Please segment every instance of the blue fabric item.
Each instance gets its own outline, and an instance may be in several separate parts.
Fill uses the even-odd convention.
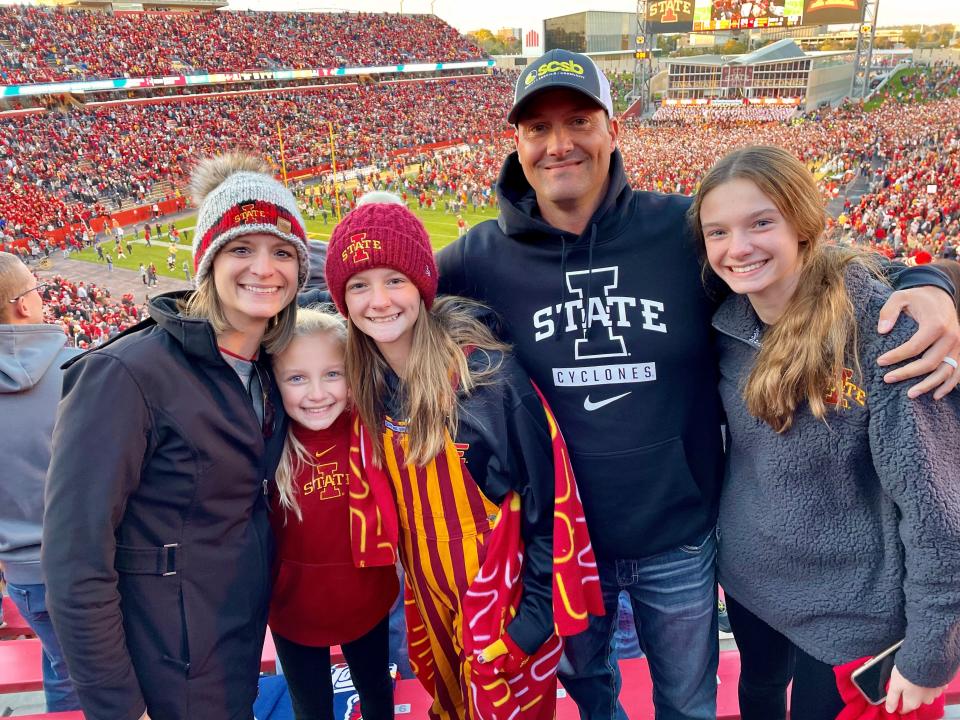
[[[80,710],[79,701],[71,681],[66,663],[52,623],[46,608],[45,593],[45,585],[39,584],[18,586],[8,583],[7,587],[10,597],[22,616],[40,639],[42,648],[41,659],[41,666],[45,699],[48,713]]]
[[[606,615],[592,616],[587,630],[566,640],[558,675],[564,687],[579,707],[581,720],[626,720],[627,716],[618,700],[621,678],[613,646],[621,590],[627,592],[632,608],[641,649],[648,655],[654,688],[654,701],[658,720],[711,720],[716,718],[716,674],[719,654],[716,605],[717,599],[715,578],[716,534],[712,531],[695,545],[685,545],[647,558],[610,561],[598,559],[598,568]]]
[[[260,677],[258,695],[253,707],[255,720],[295,720],[285,677],[281,675]],[[358,695],[353,685],[347,664],[339,663],[331,665],[334,704],[333,717],[337,720],[362,720]],[[396,677],[397,667],[391,663],[391,674]]]
[[[253,707],[255,720],[293,720],[294,717],[290,698],[285,677],[281,675],[261,677],[259,681],[259,691]]]

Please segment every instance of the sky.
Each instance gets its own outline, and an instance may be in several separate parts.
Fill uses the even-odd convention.
[[[503,27],[530,27],[546,18],[588,10],[600,10],[634,12],[636,8],[635,0],[530,0],[521,3],[516,0],[482,0],[470,2],[466,0],[230,0],[230,8],[285,10],[300,9],[318,10],[347,9],[351,11],[398,12],[411,13],[428,13],[432,11],[462,32],[484,28],[494,32]],[[960,26],[960,0],[879,0],[879,25],[888,25],[924,23],[952,23]]]

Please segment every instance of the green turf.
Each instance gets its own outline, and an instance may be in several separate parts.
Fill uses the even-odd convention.
[[[167,271],[167,258],[169,251],[165,231],[161,241],[154,240],[151,247],[147,248],[142,239],[142,225],[138,225],[133,252],[122,259],[118,259],[113,242],[103,242],[103,249],[113,257],[115,267],[138,270],[140,263],[154,262],[160,275],[184,279],[182,267],[184,260],[188,261],[192,272],[191,244],[182,242],[177,246],[177,258],[174,271]],[[433,249],[438,250],[457,238],[456,216],[446,213],[442,210],[418,210],[415,204],[411,209],[424,223],[430,236]],[[334,218],[328,216],[328,222],[325,226],[322,220],[307,221],[307,231],[310,239],[328,241],[335,224]],[[485,209],[474,212],[468,208],[462,215],[469,227],[497,216],[496,209]],[[179,230],[188,230],[191,243],[194,236],[195,215],[190,215],[173,223]],[[70,257],[83,261],[99,262],[93,248],[74,254]],[[162,230],[166,231],[168,223],[164,221]]]

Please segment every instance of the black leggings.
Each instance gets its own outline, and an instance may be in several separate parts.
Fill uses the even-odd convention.
[[[727,593],[725,597],[728,615],[737,645],[740,651],[741,671],[738,692],[742,720],[786,720],[786,692],[788,684],[793,680],[791,695],[791,720],[834,720],[845,706],[838,691],[832,666],[819,661],[802,651],[789,640],[740,605]]]
[[[328,647],[315,647],[300,645],[274,634],[276,649],[287,681],[296,720],[333,720],[333,692],[331,672],[330,651]],[[356,640],[341,645],[345,660],[349,666],[351,678],[360,698],[364,720],[394,720],[393,683],[389,673],[389,616],[385,616],[371,631]]]

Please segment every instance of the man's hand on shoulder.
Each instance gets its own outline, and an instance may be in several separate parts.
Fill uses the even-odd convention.
[[[905,343],[879,357],[877,362],[881,366],[893,365],[912,358],[912,362],[885,375],[884,382],[891,383],[923,377],[924,379],[909,389],[908,394],[913,399],[934,389],[934,399],[942,399],[960,383],[960,370],[955,365],[960,356],[960,326],[953,297],[938,287],[922,286],[894,292],[883,307],[879,315],[878,332],[884,335],[892,330],[901,312],[905,312],[916,321],[919,327],[914,335]]]

